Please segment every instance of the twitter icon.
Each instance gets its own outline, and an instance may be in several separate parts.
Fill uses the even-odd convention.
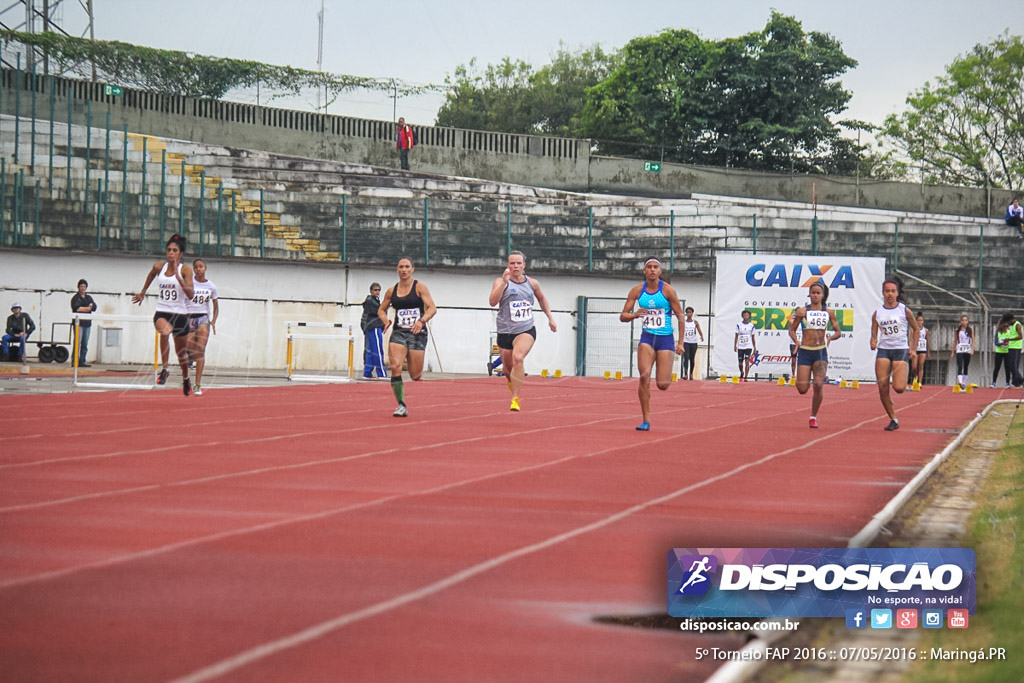
[[[871,609],[871,627],[877,629],[891,629],[893,625],[892,622],[892,611],[889,609]]]

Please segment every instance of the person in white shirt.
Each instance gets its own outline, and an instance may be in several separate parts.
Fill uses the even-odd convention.
[[[1018,228],[1018,238],[1024,237],[1024,206],[1020,205],[1018,199],[1014,198],[1008,207],[1006,212],[1005,219],[1006,225]]]
[[[734,350],[737,354],[741,381],[746,382],[748,377],[752,357],[757,354],[756,343],[756,330],[754,325],[751,321],[751,312],[745,309],[742,313],[742,322],[737,323],[734,338]]]
[[[188,364],[187,343],[189,332],[189,319],[187,302],[194,295],[193,284],[193,275],[191,267],[182,263],[186,244],[186,239],[175,233],[167,242],[165,252],[165,261],[154,263],[140,292],[132,297],[132,302],[141,305],[147,290],[155,279],[159,289],[153,324],[160,336],[160,347],[162,359],[162,369],[157,378],[157,384],[164,385],[168,379],[169,337],[173,335],[176,353],[183,378],[183,392],[186,397],[192,393]]]
[[[951,359],[955,355],[957,367],[957,383],[965,388],[971,360],[975,350],[975,335],[967,315],[961,315],[959,326],[955,331],[954,345],[950,355]]]
[[[894,276],[885,280],[882,289],[884,303],[872,315],[870,349],[877,350],[875,368],[877,384],[881,402],[890,420],[884,430],[893,431],[900,428],[890,391],[890,387],[898,393],[903,393],[907,388],[910,360],[916,352],[918,331],[916,318],[902,300],[902,281]]]
[[[923,382],[925,365],[929,352],[929,330],[924,325],[924,317],[921,313],[916,316],[918,328],[918,340],[916,350],[916,354],[913,358],[910,374],[910,380],[915,388],[919,388]]]
[[[216,322],[219,315],[219,305],[216,285],[206,278],[207,268],[204,259],[197,259],[193,261],[194,281],[193,279],[194,295],[188,303],[189,317],[189,357],[195,362],[196,376],[194,391],[195,396],[202,395],[201,383],[205,365],[205,352],[211,331],[216,334]]]

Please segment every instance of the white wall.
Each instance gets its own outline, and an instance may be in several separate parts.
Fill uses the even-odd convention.
[[[207,259],[208,277],[218,286],[221,316],[208,348],[208,363],[217,367],[260,368],[285,368],[286,359],[285,321],[337,322],[352,326],[357,368],[361,362],[363,345],[359,325],[361,304],[374,280],[386,288],[398,281],[394,270],[333,264],[277,263]],[[32,339],[50,339],[51,323],[70,320],[70,301],[79,278],[86,278],[100,314],[145,316],[147,320],[132,322],[94,323],[88,359],[95,360],[101,341],[100,326],[122,327],[122,352],[124,363],[145,364],[153,361],[154,335],[151,322],[155,300],[150,296],[142,306],[132,306],[130,299],[141,287],[152,264],[161,258],[36,251],[0,251],[0,308],[5,319],[13,302],[20,302],[39,327]],[[479,373],[485,370],[496,313],[486,305],[492,281],[502,273],[497,265],[492,273],[451,273],[418,268],[414,276],[427,284],[440,311],[431,325],[435,347],[428,347],[427,363],[434,372]],[[635,279],[627,280],[590,276],[537,276],[555,312],[558,333],[550,333],[543,313],[537,312],[538,343],[527,360],[526,371],[535,375],[545,368],[572,374],[576,361],[575,312],[577,295],[624,298],[629,288],[643,279],[639,262]],[[297,369],[337,369],[346,365],[346,344],[298,340],[295,348]],[[706,337],[711,326],[704,314],[708,299],[708,282],[696,280],[677,280],[674,284],[679,294],[697,309]],[[66,338],[66,328],[57,328],[57,339]]]

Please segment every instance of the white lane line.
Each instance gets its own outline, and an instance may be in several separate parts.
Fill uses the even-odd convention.
[[[355,611],[344,614],[284,637],[257,646],[176,679],[172,683],[200,683],[232,672],[247,665],[282,651],[308,643],[336,630],[373,616],[385,613],[419,600],[429,597],[516,559],[550,548],[563,542],[608,526],[649,508],[667,502],[698,489],[731,477],[744,471],[797,451],[812,447],[877,420],[873,417],[843,430],[738,466],[730,470],[687,486],[665,495],[635,505],[597,521],[551,537],[543,541],[520,548],[466,568],[425,586]],[[658,441],[676,438],[672,436]]]
[[[274,529],[284,526],[306,522],[382,504],[400,499],[429,495],[461,486],[546,468],[574,460],[595,457],[619,450],[627,450],[635,447],[637,443],[629,443],[585,454],[568,456],[551,461],[459,481],[420,491],[398,494],[339,508],[204,536],[133,553],[116,556],[95,562],[60,569],[1,582],[0,590],[58,578],[86,570],[108,567],[232,537]],[[795,411],[787,411],[768,416],[760,415],[740,421],[683,434],[676,433],[654,440],[646,439],[644,445],[680,438],[691,438],[695,434],[726,428],[731,428],[761,419],[790,414]],[[593,423],[623,418],[619,417],[593,421]]]

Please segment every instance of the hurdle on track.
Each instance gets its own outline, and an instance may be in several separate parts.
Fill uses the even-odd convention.
[[[287,379],[294,380],[317,382],[353,382],[354,340],[351,325],[340,323],[296,321],[286,321],[287,347],[286,353],[287,373]],[[347,360],[348,364],[348,377],[339,377],[311,375],[294,375],[294,343],[296,339],[333,340],[347,340],[348,344]],[[292,328],[324,328],[348,330],[343,334],[313,333],[295,332]]]
[[[160,334],[154,330],[153,382],[144,384],[89,382],[81,382],[78,375],[79,365],[80,321],[84,320],[108,322],[145,322],[152,323],[152,316],[142,315],[122,315],[73,313],[73,345],[72,354],[73,375],[72,388],[87,388],[140,389],[149,390],[154,388],[159,369],[160,349]]]

